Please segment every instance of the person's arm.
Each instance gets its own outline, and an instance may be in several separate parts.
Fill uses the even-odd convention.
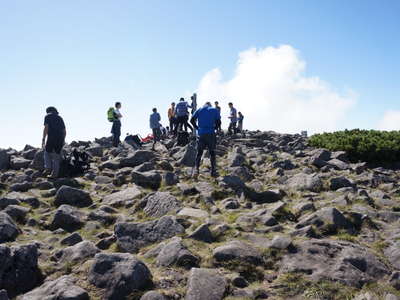
[[[46,123],[44,126],[43,133],[42,144],[42,148],[46,147],[45,146],[46,140],[46,138],[48,134],[48,126]]]

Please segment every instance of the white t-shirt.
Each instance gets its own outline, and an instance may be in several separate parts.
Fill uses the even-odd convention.
[[[114,110],[116,115],[118,119],[118,120],[122,118],[122,114],[120,113],[119,109],[116,109]]]

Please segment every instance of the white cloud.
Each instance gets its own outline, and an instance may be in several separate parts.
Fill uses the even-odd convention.
[[[379,123],[378,128],[381,130],[399,130],[400,124],[400,111],[399,111],[390,110],[385,112],[383,117],[381,121]]]
[[[274,130],[280,132],[297,133],[304,129],[313,132],[331,131],[341,128],[342,122],[349,111],[356,103],[356,95],[351,92],[340,94],[332,89],[329,84],[317,77],[308,77],[304,75],[306,64],[300,57],[298,51],[289,45],[260,49],[251,48],[240,53],[233,79],[224,81],[221,71],[217,68],[206,73],[199,83],[198,94],[201,102],[219,100],[226,112],[226,103],[232,101],[235,107],[245,115],[245,127],[249,129]]]

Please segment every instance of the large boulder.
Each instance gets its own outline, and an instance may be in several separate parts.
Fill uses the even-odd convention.
[[[225,263],[231,261],[244,261],[251,264],[258,265],[262,264],[263,260],[260,252],[249,244],[239,241],[231,241],[219,247],[215,248],[213,252],[213,256],[214,260],[218,263]]]
[[[92,205],[93,202],[91,197],[90,194],[83,190],[67,186],[63,186],[57,191],[54,203],[57,207],[63,204],[66,204],[77,207],[86,207]]]
[[[227,287],[227,282],[223,276],[219,274],[217,270],[213,269],[197,268],[192,268],[190,272],[188,282],[186,295],[184,300],[220,300],[224,298],[225,291]]]
[[[19,205],[20,203],[19,199],[18,198],[13,196],[12,194],[22,194],[17,192],[16,192],[12,192],[0,198],[0,210],[2,210],[8,206],[9,205]]]
[[[151,189],[156,190],[160,187],[162,179],[162,177],[159,172],[154,171],[142,172],[137,172],[135,171],[131,173],[132,182],[139,186],[146,188],[150,188]]]
[[[160,217],[172,212],[176,211],[181,208],[181,203],[176,197],[172,195],[168,192],[154,192],[156,193],[151,193],[146,196],[143,200],[146,204],[144,211],[148,216],[155,217]]]
[[[9,247],[0,244],[0,290],[5,288],[10,298],[12,298],[19,294],[27,292],[31,290],[41,283],[42,279],[41,273],[38,267],[38,255],[37,246],[33,244],[28,245]]]
[[[340,211],[333,207],[327,207],[320,209],[313,213],[302,218],[296,226],[296,228],[302,228],[311,225],[318,227],[324,227],[329,230],[333,230],[334,231],[338,229],[352,229],[353,225]]]
[[[198,265],[199,259],[190,252],[183,244],[181,238],[174,238],[162,248],[157,257],[156,261],[159,266],[169,267],[174,265],[184,267],[189,269]]]
[[[97,144],[93,144],[88,148],[86,148],[86,150],[91,156],[96,157],[103,157],[104,147]]]
[[[320,192],[323,188],[323,183],[319,175],[317,174],[308,174],[300,173],[300,174],[293,175],[295,176],[289,178],[286,183],[288,187],[296,190],[305,191]]]
[[[242,153],[234,152],[230,152],[228,156],[228,162],[230,167],[237,167],[241,166],[245,163],[246,159],[244,155]]]
[[[384,250],[384,254],[392,265],[398,270],[400,270],[400,241],[397,241],[389,246]]]
[[[146,293],[139,299],[142,300],[168,300],[165,296],[155,291],[150,291]]]
[[[151,161],[155,159],[155,155],[154,152],[146,150],[137,150],[139,151],[135,151],[132,155],[130,155],[125,158],[121,159],[120,163],[120,167],[135,167],[147,162]]]
[[[10,241],[14,241],[19,234],[20,230],[9,215],[3,212],[0,212],[0,243],[8,242]]]
[[[40,171],[44,169],[44,151],[42,150],[38,150],[40,151],[37,151],[30,165],[30,167],[36,170],[38,170]]]
[[[10,156],[5,149],[0,149],[0,170],[5,170],[9,168],[10,166]]]
[[[194,167],[195,163],[195,160],[197,152],[196,148],[193,144],[189,144],[185,147],[184,147],[182,151],[177,154],[180,154],[179,159],[178,163],[184,166],[190,167]],[[174,157],[176,157],[175,154]]]
[[[125,189],[118,192],[113,193],[104,197],[103,199],[103,203],[114,207],[118,207],[125,206],[130,202],[138,198],[142,193],[142,192],[137,186],[133,186]]]
[[[104,295],[104,299],[111,300],[120,300],[127,299],[127,296],[131,293],[138,290],[143,290],[152,282],[152,276],[150,271],[145,264],[130,254],[126,253],[111,253],[113,254],[100,253],[95,256],[94,262],[89,271],[88,279],[90,283],[97,287],[105,290]]]
[[[0,210],[3,209],[9,205],[19,205],[23,203],[27,204],[34,208],[36,208],[40,206],[40,202],[36,197],[28,195],[24,193],[16,192],[11,192],[0,198]]]
[[[122,251],[129,252],[137,252],[141,248],[154,243],[159,242],[172,237],[178,234],[184,233],[184,227],[178,223],[175,217],[171,216],[164,216],[157,220],[140,223],[118,223],[115,227],[115,234],[117,238],[117,245]]]
[[[31,160],[26,159],[21,157],[12,157],[10,161],[10,167],[15,170],[25,169],[26,168],[30,166]]]
[[[296,244],[297,251],[285,254],[280,263],[280,272],[285,273],[289,272],[302,273],[306,276],[315,281],[326,280],[338,281],[344,284],[360,288],[365,284],[371,282],[377,282],[383,277],[390,274],[389,269],[371,252],[364,247],[348,242],[330,240],[326,240],[307,239]]]
[[[9,215],[14,221],[18,223],[25,224],[26,218],[26,216],[30,210],[31,209],[22,206],[16,205],[10,205],[8,206],[3,211],[3,212]]]
[[[39,287],[23,295],[19,300],[39,300],[43,299],[48,300],[89,300],[89,296],[87,292],[82,288],[76,285],[77,279],[70,275],[65,275],[53,280],[47,281]]]
[[[77,209],[69,205],[63,204],[56,211],[51,222],[50,227],[53,230],[61,228],[69,232],[72,232],[82,227],[84,223],[84,214]]]
[[[82,241],[74,245],[63,249],[62,249],[55,253],[55,258],[61,263],[74,263],[83,262],[90,258],[94,257],[100,250],[92,242],[88,241]]]

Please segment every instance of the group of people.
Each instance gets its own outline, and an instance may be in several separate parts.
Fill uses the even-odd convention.
[[[170,107],[168,110],[169,132],[176,136],[178,130],[183,130],[187,132],[188,127],[193,133],[193,127],[188,123],[189,119],[189,109],[191,109],[191,114],[193,115],[197,109],[197,95],[193,94],[191,98],[192,102],[190,106],[184,98],[180,98],[179,104],[172,102]],[[228,133],[231,134],[238,133],[243,131],[243,121],[244,117],[242,113],[237,111],[232,102],[228,103],[230,111],[229,116],[229,120]],[[215,129],[216,133],[222,133],[222,123],[219,119],[215,125]],[[214,108],[218,110],[221,114],[221,108],[218,101],[214,101]]]
[[[221,111],[218,101],[215,101],[214,108],[210,102],[206,102],[203,107],[197,109],[197,95],[193,94],[190,104],[182,97],[177,104],[173,102],[168,110],[168,115],[169,125],[164,128],[161,124],[161,117],[156,108],[153,108],[149,120],[150,129],[152,130],[153,142],[153,151],[157,142],[165,135],[177,136],[180,132],[187,132],[188,128],[194,133],[197,131],[197,154],[193,176],[198,177],[202,155],[205,149],[209,151],[211,163],[211,176],[217,176],[215,151],[216,147],[216,136],[222,132]],[[42,143],[42,147],[44,150],[44,165],[45,169],[44,173],[51,178],[58,178],[61,159],[61,151],[65,142],[66,132],[65,124],[55,107],[48,107],[46,110]],[[121,129],[121,118],[123,117],[120,111],[122,106],[121,102],[116,102],[114,106],[109,109],[107,113],[108,120],[112,123],[111,134],[112,132],[112,143],[114,147],[118,147],[120,143]],[[242,113],[237,111],[231,102],[229,104],[229,120],[228,133],[231,134],[242,132],[243,128],[243,121],[244,117]]]

